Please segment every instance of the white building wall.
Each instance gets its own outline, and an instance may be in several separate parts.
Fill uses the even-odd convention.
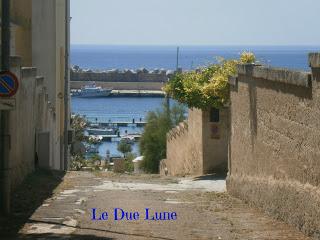
[[[33,9],[32,18],[32,54],[33,64],[38,70],[39,75],[44,76],[44,84],[47,88],[48,94],[48,98],[53,113],[52,116],[52,124],[49,129],[50,133],[50,167],[54,169],[63,169],[63,147],[64,107],[63,103],[64,70],[65,63],[64,59],[65,49],[65,9],[66,0],[32,0]]]

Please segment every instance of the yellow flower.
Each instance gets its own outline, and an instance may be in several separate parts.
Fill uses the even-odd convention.
[[[253,53],[249,52],[246,52],[246,51],[242,53],[240,58],[240,62],[243,64],[251,64],[255,63],[256,59],[255,55]]]

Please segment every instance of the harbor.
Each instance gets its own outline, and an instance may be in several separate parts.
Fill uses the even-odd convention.
[[[91,135],[87,131],[86,135],[92,139],[95,144],[93,144],[94,149],[92,154],[97,154],[104,159],[109,150],[111,157],[117,157],[122,156],[122,153],[118,151],[118,145],[122,139],[126,138],[126,137],[135,139],[131,141],[132,153],[140,157],[139,146],[139,140],[144,128],[147,123],[147,115],[149,111],[154,111],[159,108],[160,108],[163,102],[163,98],[157,97],[153,98],[135,97],[124,97],[114,98],[110,97],[98,98],[86,98],[72,97],[71,99],[73,114],[83,116],[89,124],[86,128],[91,129]],[[118,131],[111,131],[106,129],[114,129]]]

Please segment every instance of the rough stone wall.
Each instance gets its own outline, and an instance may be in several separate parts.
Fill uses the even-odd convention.
[[[202,170],[202,145],[201,141],[194,141],[196,136],[199,139],[201,139],[201,131],[192,132],[192,124],[190,118],[194,115],[193,111],[190,111],[189,121],[180,123],[177,127],[173,129],[168,133],[167,140],[167,158],[160,165],[160,174],[165,176],[165,167],[168,171],[168,175],[176,175],[181,176],[193,174],[201,174]],[[190,122],[190,127],[188,122]],[[191,129],[188,128],[191,127]]]
[[[220,110],[220,121],[217,123],[210,123],[210,111],[202,111],[198,109],[190,109],[187,122],[183,122],[169,132],[167,136],[167,158],[160,163],[160,174],[165,176],[165,169],[168,169],[168,175],[198,175],[212,173],[218,170],[226,171],[226,169],[228,158],[228,129],[229,109],[224,109]],[[213,125],[220,133],[213,137],[212,134],[212,129]]]
[[[320,120],[320,91],[319,64],[315,67],[315,59],[310,63],[313,68],[313,81],[308,73],[246,65],[238,66],[238,79],[231,79],[231,128],[229,162],[229,170],[227,184],[228,191],[233,195],[243,199],[254,205],[262,208],[267,212],[295,226],[304,232],[320,239],[320,186]]]

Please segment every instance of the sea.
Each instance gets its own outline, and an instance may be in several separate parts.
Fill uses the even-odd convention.
[[[99,70],[120,69],[118,70],[147,68],[148,70],[159,69],[174,70],[177,66],[177,46],[132,46],[88,45],[71,45],[71,64],[79,66],[84,69]],[[215,63],[221,58],[230,59],[238,58],[243,51],[249,51],[255,54],[259,63],[269,66],[287,68],[291,69],[309,71],[308,60],[308,52],[320,52],[320,46],[180,46],[179,49],[178,67],[187,70],[193,69]],[[90,99],[72,98],[71,103],[71,110],[73,114],[78,114],[86,116],[91,121],[113,122],[120,121],[145,120],[148,112],[160,108],[164,98],[127,98],[110,98]],[[118,142],[105,142],[98,147],[100,156],[105,157],[108,149],[113,157],[122,155],[117,150]],[[120,128],[121,134],[128,133],[141,133],[144,128],[132,127]],[[140,155],[138,144],[136,142],[133,146],[133,151],[136,155]]]

